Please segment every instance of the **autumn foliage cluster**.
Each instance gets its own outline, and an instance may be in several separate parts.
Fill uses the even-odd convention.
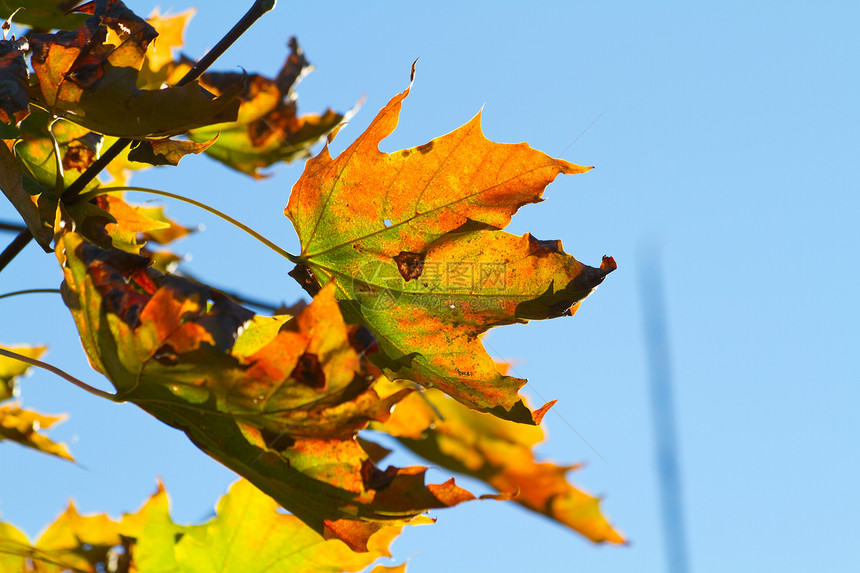
[[[201,71],[194,61],[177,53],[190,14],[139,16],[118,0],[97,0],[77,6],[23,0],[14,20],[24,33],[15,38],[7,24],[0,47],[0,186],[27,226],[21,234],[55,255],[64,277],[60,291],[93,369],[107,377],[116,391],[104,398],[134,404],[184,434],[200,449],[243,477],[218,504],[217,516],[207,523],[187,527],[171,521],[162,487],[139,510],[116,521],[102,515],[80,516],[72,506],[35,541],[0,522],[0,571],[214,571],[229,561],[229,571],[361,570],[383,554],[404,525],[430,522],[424,513],[476,499],[451,480],[426,484],[424,467],[381,466],[388,451],[362,430],[382,431],[436,466],[484,481],[498,493],[487,497],[512,501],[557,521],[595,542],[624,542],[599,511],[598,501],[565,479],[570,467],[537,460],[531,451],[543,438],[539,423],[552,404],[532,410],[518,393],[525,380],[511,376],[484,351],[480,337],[494,326],[569,316],[616,265],[608,256],[595,269],[565,253],[560,241],[513,235],[503,231],[520,207],[537,201],[556,176],[589,170],[518,144],[492,143],[481,134],[479,116],[451,133],[414,148],[386,154],[378,146],[394,130],[411,86],[391,99],[363,134],[335,159],[324,146],[293,187],[285,211],[300,240],[301,253],[278,251],[294,265],[291,274],[314,300],[272,316],[255,314],[230,295],[186,277],[166,245],[192,231],[166,217],[163,209],[126,202],[130,172],[156,165],[177,165],[185,154],[200,153],[254,178],[275,163],[309,158],[312,144],[335,136],[345,114],[298,115],[294,87],[309,65],[296,40],[277,76]],[[41,347],[3,345],[0,358],[0,437],[73,461],[69,450],[43,433],[57,419],[22,409],[15,400],[16,378],[37,362]]]

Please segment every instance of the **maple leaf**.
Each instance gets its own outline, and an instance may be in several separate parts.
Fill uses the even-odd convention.
[[[297,97],[293,90],[298,81],[312,70],[295,37],[289,40],[290,53],[277,76],[273,80],[257,74],[219,73],[212,72],[202,75],[201,84],[216,95],[232,89],[243,82],[247,85],[240,97],[242,103],[235,123],[210,126],[193,130],[188,135],[194,141],[207,141],[218,135],[217,141],[205,153],[229,167],[257,178],[263,177],[261,170],[278,162],[289,162],[309,156],[309,148],[331,131],[344,120],[344,115],[327,109],[322,115],[297,115]]]
[[[147,47],[157,35],[157,31],[118,0],[90,2],[75,9],[91,16],[73,32],[61,31],[51,34],[30,34],[30,42],[33,52],[31,62],[39,85],[30,89],[30,102],[47,109],[55,115],[65,117],[98,133],[138,139],[165,137],[182,133],[192,128],[235,119],[239,104],[235,98],[241,88],[215,97],[195,82],[179,87],[149,90],[138,89],[138,74],[145,61]]]
[[[392,406],[410,391],[405,389],[381,399],[372,387],[376,377],[366,374],[355,334],[342,322],[332,288],[324,289],[298,317],[257,317],[219,292],[180,277],[162,275],[149,266],[149,259],[114,249],[103,250],[70,231],[73,223],[65,221],[56,241],[57,256],[64,268],[64,301],[71,310],[92,366],[111,380],[119,399],[133,402],[162,421],[185,432],[199,448],[249,480],[321,534],[342,539],[355,550],[365,550],[368,538],[385,524],[404,523],[428,509],[449,506],[474,497],[451,482],[424,485],[424,467],[378,469],[354,436],[372,420],[386,420]]]
[[[544,439],[540,427],[527,427],[467,408],[437,390],[429,389],[421,396],[413,394],[399,402],[389,420],[383,423],[374,423],[372,427],[396,437],[405,445],[432,463],[486,482],[507,498],[569,527],[595,542],[624,543],[624,538],[612,528],[599,509],[599,499],[584,492],[567,481],[566,474],[579,466],[561,466],[551,463],[537,461],[532,451]],[[396,391],[403,385],[388,382],[376,385],[380,392]]]
[[[326,149],[308,162],[285,211],[300,238],[302,265],[319,284],[334,283],[346,319],[368,325],[382,350],[373,357],[392,379],[405,378],[440,389],[472,408],[522,423],[539,423],[539,413],[531,413],[517,395],[526,380],[500,375],[478,338],[493,326],[573,314],[580,303],[616,266],[607,256],[599,269],[585,266],[563,251],[560,241],[540,241],[528,234],[520,238],[501,231],[521,206],[540,201],[544,188],[560,173],[581,173],[591,169],[551,158],[523,144],[493,144],[480,133],[480,115],[453,132],[421,146],[389,154],[378,151],[379,142],[392,133],[410,87],[390,101],[361,136],[335,160]]]

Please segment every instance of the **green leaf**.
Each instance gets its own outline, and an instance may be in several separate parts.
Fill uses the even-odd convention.
[[[31,194],[25,186],[26,177],[32,182],[26,175],[20,161],[13,154],[10,140],[4,140],[0,146],[0,189],[20,214],[31,234],[44,249],[49,253],[53,232],[44,217],[42,207],[44,207],[49,194],[45,194],[40,206],[40,199],[44,190],[34,185],[39,191],[35,194]]]
[[[124,514],[120,522],[102,514],[81,516],[72,504],[52,523],[34,546],[24,534],[11,525],[0,522],[0,570],[4,573],[59,573],[63,571],[94,573],[105,571],[134,571],[140,573],[327,573],[360,571],[381,557],[390,557],[389,545],[401,531],[401,526],[383,527],[369,538],[367,551],[360,553],[351,550],[340,540],[326,540],[292,515],[283,513],[272,499],[243,479],[232,485],[218,503],[216,516],[203,524],[186,526],[176,524],[170,517],[168,496],[160,482],[156,491],[137,512]]]
[[[360,571],[380,557],[389,556],[388,545],[401,530],[399,526],[387,527],[373,535],[368,541],[368,552],[356,553],[339,540],[325,540],[294,516],[279,513],[277,503],[246,481],[242,480],[233,485],[228,493],[218,504],[217,517],[203,525],[191,528],[176,545],[175,551],[178,565],[183,573],[209,573],[215,571],[222,573],[334,573],[344,571]]]

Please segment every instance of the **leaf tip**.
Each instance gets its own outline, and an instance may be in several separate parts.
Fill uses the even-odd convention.
[[[606,271],[607,274],[617,269],[617,264],[614,259],[614,258],[610,256],[604,255],[600,265],[600,269]]]
[[[532,417],[535,425],[540,425],[544,416],[557,402],[557,400],[551,400],[545,404],[537,410],[532,413]]]

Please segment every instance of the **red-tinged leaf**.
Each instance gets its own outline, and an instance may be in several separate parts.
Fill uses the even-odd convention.
[[[27,91],[29,74],[23,52],[29,47],[25,38],[19,41],[0,39],[0,122],[17,124],[24,120],[29,113],[29,100]]]
[[[119,0],[87,4],[82,8],[93,15],[75,31],[50,34],[32,34],[29,39],[33,50],[32,65],[39,85],[30,89],[30,101],[51,111],[54,115],[65,117],[98,133],[138,139],[165,137],[182,133],[192,128],[235,119],[239,104],[235,97],[241,89],[215,97],[194,82],[180,87],[140,91],[137,86],[139,71],[143,65],[147,48],[157,34],[153,27],[135,15]]]
[[[452,484],[424,486],[424,468],[377,468],[354,436],[372,420],[387,420],[392,406],[410,392],[407,388],[380,399],[373,387],[375,377],[367,373],[350,329],[341,321],[332,286],[322,292],[298,317],[258,318],[222,294],[197,283],[154,271],[146,258],[119,251],[101,249],[68,231],[57,237],[57,255],[65,271],[64,300],[72,312],[92,366],[111,380],[121,398],[132,402],[168,424],[184,431],[199,448],[245,477],[319,533],[338,531],[327,524],[358,520],[372,525],[352,527],[363,533],[343,539],[355,550],[366,550],[365,543],[378,525],[402,524],[428,509],[454,504],[473,497]]]
[[[292,38],[289,44],[291,52],[278,75],[273,80],[257,74],[248,75],[235,73],[206,73],[201,79],[203,86],[214,93],[219,94],[244,83],[246,87],[240,97],[242,102],[236,122],[192,130],[188,136],[197,141],[207,141],[218,135],[218,141],[207,150],[208,155],[232,168],[257,178],[265,176],[261,170],[278,162],[289,162],[309,156],[309,148],[323,138],[344,120],[344,115],[327,109],[322,115],[297,115],[297,97],[293,90],[298,81],[312,69],[296,40]]]
[[[379,142],[393,132],[407,90],[390,101],[360,138],[334,160],[326,150],[307,162],[304,174],[294,187],[286,211],[299,236],[306,284],[334,282],[346,319],[367,325],[378,341],[381,351],[372,357],[391,378],[408,378],[428,387],[438,387],[467,406],[511,420],[534,424],[536,419],[517,395],[526,380],[500,375],[478,338],[493,326],[566,315],[599,284],[611,269],[584,266],[562,250],[560,241],[541,241],[528,234],[520,238],[501,231],[521,206],[541,201],[543,190],[560,173],[581,173],[591,169],[551,158],[523,144],[499,144],[488,141],[481,133],[478,117],[453,132],[421,146],[389,154],[378,151]]]
[[[30,364],[5,356],[0,356],[0,401],[6,400],[17,396],[17,378],[25,375],[30,368]],[[46,351],[47,347],[41,346],[0,345],[2,348],[33,359],[37,359]]]
[[[485,481],[501,494],[501,499],[511,499],[531,510],[542,514],[567,526],[595,542],[624,543],[624,539],[609,523],[599,510],[599,500],[567,481],[566,474],[579,466],[562,466],[536,460],[532,450],[544,437],[539,427],[527,427],[468,409],[437,390],[427,390],[423,396],[414,394],[399,402],[388,422],[373,424],[374,428],[398,437],[402,443],[432,463]],[[380,392],[388,386],[392,392],[398,390],[399,384],[380,385]]]

